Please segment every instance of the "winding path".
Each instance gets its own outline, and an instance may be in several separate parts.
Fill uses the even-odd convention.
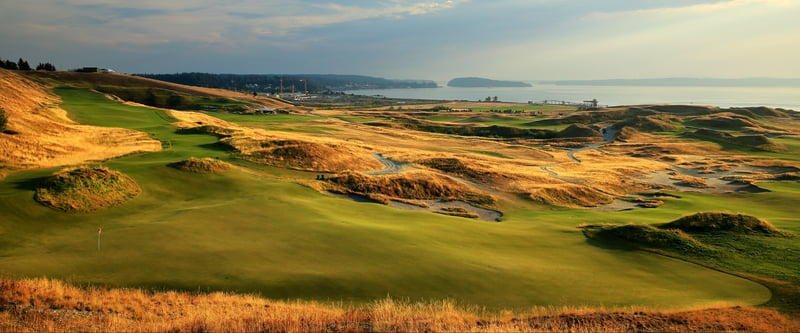
[[[381,170],[369,171],[364,173],[370,175],[385,175],[396,174],[402,171],[404,163],[398,162],[385,157],[384,157],[382,153],[376,153],[371,155],[386,167]]]
[[[594,150],[600,147],[605,144],[613,141],[617,132],[609,126],[603,129],[603,133],[602,137],[604,141],[602,142],[589,145],[577,148],[572,149],[567,152],[567,156],[573,161],[579,163],[583,163],[580,159],[575,156],[576,153],[589,150]],[[547,172],[550,176],[555,177],[559,177],[558,173],[554,172],[550,168],[558,165],[558,163],[554,163],[548,165],[540,166],[540,170],[541,169]]]
[[[593,150],[597,149],[603,145],[607,143],[612,142],[617,131],[608,126],[609,127],[603,128],[603,133],[602,137],[604,141],[602,142],[593,144],[578,148],[572,149],[567,153],[568,157],[574,161],[578,163],[583,163],[580,159],[575,156],[576,153],[589,150]]]

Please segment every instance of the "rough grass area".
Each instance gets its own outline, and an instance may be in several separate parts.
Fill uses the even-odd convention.
[[[615,129],[621,129],[627,127],[633,128],[640,131],[647,132],[665,132],[674,130],[678,127],[672,123],[677,122],[677,119],[671,117],[659,116],[635,116],[624,120],[613,125]]]
[[[623,225],[588,225],[580,226],[583,230],[584,235],[591,239],[618,241],[638,247],[653,249],[665,249],[678,250],[682,252],[710,254],[714,253],[713,249],[698,241],[691,236],[680,230],[667,230],[658,228],[650,225],[634,224],[627,224]]]
[[[537,188],[532,190],[529,196],[532,200],[555,206],[570,207],[593,207],[602,204],[606,204],[613,201],[614,197],[591,188],[584,186],[572,184],[560,184],[555,186]]]
[[[458,158],[451,158],[446,157],[442,158],[430,158],[417,161],[415,163],[438,170],[446,173],[473,180],[486,183],[495,182],[504,178],[508,178],[508,176],[503,174],[486,170],[477,169],[473,164],[467,164],[462,160]]]
[[[191,157],[190,159],[168,164],[168,166],[184,171],[199,173],[218,173],[230,171],[234,169],[232,164],[213,158],[199,158]]]
[[[253,162],[267,165],[306,171],[323,172],[362,171],[382,169],[383,165],[365,152],[360,150],[355,150],[351,147],[340,144],[299,140],[257,140],[228,138],[222,141],[237,150],[242,158]]]
[[[764,135],[743,135],[737,136],[729,133],[706,129],[700,129],[686,134],[687,137],[697,138],[703,140],[714,142],[731,147],[748,148],[771,152],[781,152],[787,150],[786,146],[772,140]]]
[[[579,138],[588,137],[594,138],[602,136],[600,132],[585,125],[581,124],[573,124],[568,127],[562,131],[558,132],[557,137],[562,138]]]
[[[72,213],[87,213],[121,205],[137,196],[142,190],[135,181],[124,174],[101,167],[80,167],[71,169],[66,169],[45,180],[36,190],[34,199],[43,205],[60,211]]]
[[[56,280],[31,279],[19,281],[0,280],[0,332],[79,332],[94,331],[117,332],[214,332],[223,331],[246,332],[697,332],[791,332],[800,330],[800,322],[773,310],[743,307],[667,312],[622,310],[595,310],[575,308],[532,308],[523,312],[488,313],[478,308],[458,305],[451,301],[407,302],[387,298],[356,307],[308,302],[274,301],[253,296],[222,293],[198,294],[179,292],[149,292],[137,289],[78,288]]]
[[[687,232],[732,232],[748,234],[757,234],[775,236],[784,236],[789,235],[789,233],[778,229],[768,222],[753,216],[745,214],[737,214],[722,212],[700,212],[694,214],[685,216],[668,223],[659,226],[660,228],[669,229],[678,229]]]
[[[326,178],[331,183],[340,186],[347,192],[368,196],[374,194],[382,195],[391,198],[426,200],[459,200],[486,207],[492,207],[496,202],[495,198],[489,195],[480,193],[467,186],[457,182],[447,177],[425,172],[413,172],[394,175],[380,176],[369,176],[359,173],[348,172]]]

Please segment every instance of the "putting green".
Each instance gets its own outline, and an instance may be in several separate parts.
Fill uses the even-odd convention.
[[[266,177],[240,170],[222,174],[193,174],[165,166],[191,156],[231,159],[215,146],[215,136],[176,134],[170,119],[158,110],[122,105],[82,89],[58,89],[66,108],[78,121],[101,126],[121,126],[144,131],[169,144],[165,151],[122,157],[103,164],[133,177],[144,192],[126,205],[87,215],[69,215],[41,206],[32,199],[35,182],[56,170],[38,170],[14,173],[0,184],[0,270],[10,277],[55,277],[78,283],[190,290],[220,290],[258,293],[270,298],[301,299],[362,302],[389,296],[417,300],[448,298],[493,309],[519,309],[536,305],[642,306],[658,308],[678,308],[731,304],[758,304],[769,300],[770,292],[759,284],[689,263],[641,251],[600,247],[590,244],[575,226],[587,222],[664,222],[697,208],[690,200],[713,202],[717,206],[737,205],[712,196],[668,200],[659,210],[618,213],[605,213],[582,210],[537,210],[523,202],[515,203],[500,224],[420,212],[404,211],[377,204],[358,203],[326,196],[278,177]],[[97,227],[102,225],[101,248],[97,251]]]

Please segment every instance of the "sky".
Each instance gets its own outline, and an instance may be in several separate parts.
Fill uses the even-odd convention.
[[[538,80],[686,77],[742,78],[759,77],[800,78],[800,0],[389,0],[45,0],[1,0],[0,5],[0,59],[24,58],[31,63],[50,62],[60,69],[94,66],[110,68],[125,73],[167,73],[188,72],[274,74],[357,74],[399,79],[425,79],[444,81],[465,75],[510,80]]]

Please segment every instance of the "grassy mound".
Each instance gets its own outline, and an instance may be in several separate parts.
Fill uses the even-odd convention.
[[[610,203],[614,198],[611,196],[588,187],[570,184],[561,184],[554,187],[543,187],[533,190],[529,195],[531,199],[551,205],[566,207],[593,207],[602,204]]]
[[[645,132],[665,132],[675,130],[677,127],[671,123],[676,120],[669,117],[659,116],[636,116],[628,118],[621,122],[615,124],[613,128],[618,129],[626,127],[633,128]]]
[[[271,140],[261,141],[245,139],[224,141],[229,143],[233,147],[240,151],[242,157],[253,162],[279,167],[318,172],[339,172],[357,170],[374,170],[381,169],[383,165],[366,153],[361,153],[345,146],[328,143],[322,143],[298,140]]]
[[[169,164],[168,166],[184,171],[199,173],[219,173],[233,170],[233,165],[213,158],[197,158],[191,157],[189,159]]]
[[[758,117],[789,117],[789,115],[785,112],[766,107],[746,107],[744,108],[733,108],[726,110],[729,112],[744,115],[755,118]]]
[[[81,167],[70,169],[65,169],[43,182],[40,187],[36,189],[34,199],[43,205],[58,210],[71,213],[87,213],[121,205],[137,196],[142,191],[137,183],[127,175],[101,167]]]
[[[687,232],[732,232],[750,234],[758,234],[778,236],[787,234],[786,232],[778,229],[768,222],[753,216],[744,214],[737,214],[721,212],[701,212],[690,215],[684,216],[671,222],[664,224],[658,227],[665,229],[678,229]]]
[[[652,249],[674,249],[682,252],[701,253],[712,253],[713,249],[695,239],[691,236],[680,230],[671,229],[667,230],[649,225],[635,224],[627,224],[625,225],[589,225],[581,226],[584,234],[587,238],[594,239],[621,242],[634,246]]]
[[[736,136],[729,133],[706,129],[700,129],[687,134],[688,136],[724,144],[730,144],[767,151],[776,152],[782,151],[786,149],[782,144],[776,143],[764,135],[748,135]]]
[[[699,115],[705,115],[717,112],[720,110],[718,108],[709,106],[693,105],[651,105],[646,108],[660,112],[676,115],[684,116]]]
[[[718,114],[696,118],[688,121],[687,124],[702,127],[706,127],[722,129],[741,129],[747,127],[760,127],[750,116],[734,114],[730,114]]]
[[[581,124],[573,124],[561,131],[556,135],[560,138],[599,137],[601,136],[600,132],[585,125]]]
[[[619,141],[625,142],[633,140],[641,136],[641,133],[637,130],[633,128],[629,127],[623,127],[618,130],[618,131],[615,136],[615,139]]]
[[[417,163],[449,174],[485,183],[494,182],[508,176],[502,174],[490,171],[478,169],[471,165],[466,164],[463,160],[456,158],[429,158],[415,162]]]
[[[368,196],[372,198],[382,196],[390,198],[397,198],[423,200],[460,200],[482,206],[491,206],[495,204],[495,197],[480,193],[465,185],[455,181],[447,177],[425,172],[414,172],[383,176],[369,176],[359,173],[349,172],[326,178],[330,183],[340,186],[338,190],[355,194]]]

